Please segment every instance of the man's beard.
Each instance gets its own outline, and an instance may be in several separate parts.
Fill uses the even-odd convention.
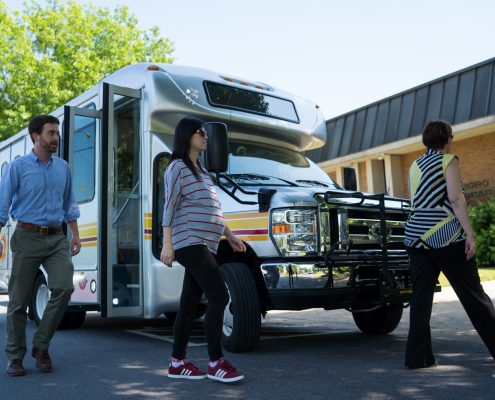
[[[44,146],[45,151],[47,151],[49,153],[56,153],[58,148],[58,144],[52,143],[46,143]]]

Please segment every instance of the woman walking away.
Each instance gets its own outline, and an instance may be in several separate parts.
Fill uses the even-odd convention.
[[[223,318],[224,311],[229,299],[228,293],[215,258],[221,236],[224,235],[235,252],[245,252],[246,248],[243,242],[231,233],[225,224],[215,188],[208,174],[198,160],[199,153],[206,149],[207,135],[202,121],[196,118],[186,117],[179,122],[175,130],[174,147],[170,162],[165,172],[165,197],[163,221],[163,233],[164,241],[160,259],[166,266],[171,267],[175,258],[185,269],[179,312],[176,317],[173,330],[174,334],[173,350],[168,372],[169,378],[198,379],[208,378],[222,382],[234,382],[244,378],[223,356],[221,345]],[[209,360],[207,374],[186,359],[186,350],[196,309],[204,292],[208,301],[205,322]]]
[[[430,323],[434,290],[440,271],[444,273],[457,295],[475,328],[491,354],[495,359],[495,311],[492,301],[485,293],[481,284],[475,260],[475,243],[473,230],[468,217],[466,201],[463,192],[458,158],[450,153],[453,138],[451,126],[443,121],[434,121],[427,124],[422,133],[423,143],[428,150],[411,165],[409,178],[411,198],[411,214],[406,225],[405,243],[410,259],[410,268],[413,281],[413,295],[410,314],[410,326],[406,349],[405,364],[410,368],[425,368],[438,365],[433,353],[431,338]]]

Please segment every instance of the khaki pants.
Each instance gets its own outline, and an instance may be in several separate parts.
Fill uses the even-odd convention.
[[[69,253],[70,245],[63,232],[50,235],[44,235],[17,227],[11,239],[11,246],[13,261],[11,276],[9,282],[9,301],[7,311],[7,330],[5,351],[9,360],[16,359],[23,359],[26,353],[26,334],[27,308],[32,294],[33,284],[39,268],[42,264],[48,275],[48,286],[51,292],[51,296],[46,308],[39,326],[33,337],[33,345],[41,349],[48,349],[51,339],[65,312],[73,290],[73,266]]]

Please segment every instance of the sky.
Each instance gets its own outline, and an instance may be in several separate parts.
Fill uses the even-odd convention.
[[[334,117],[485,60],[495,57],[495,1],[491,0],[204,0],[106,0],[96,1],[76,0],[112,9],[121,4],[127,5],[131,13],[136,16],[142,29],[159,26],[161,35],[174,42],[174,64],[195,66],[250,80],[263,82],[306,98],[319,105],[326,119]],[[3,0],[10,10],[22,9],[23,0]]]

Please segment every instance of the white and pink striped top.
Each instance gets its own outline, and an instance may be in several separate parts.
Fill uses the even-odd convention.
[[[162,225],[166,227],[172,226],[172,243],[174,250],[195,244],[205,244],[212,253],[216,254],[219,242],[225,228],[221,205],[217,198],[217,193],[209,175],[205,173],[199,173],[200,181],[196,178],[192,172],[182,160],[174,160],[167,167],[164,174],[165,189],[163,218]]]

